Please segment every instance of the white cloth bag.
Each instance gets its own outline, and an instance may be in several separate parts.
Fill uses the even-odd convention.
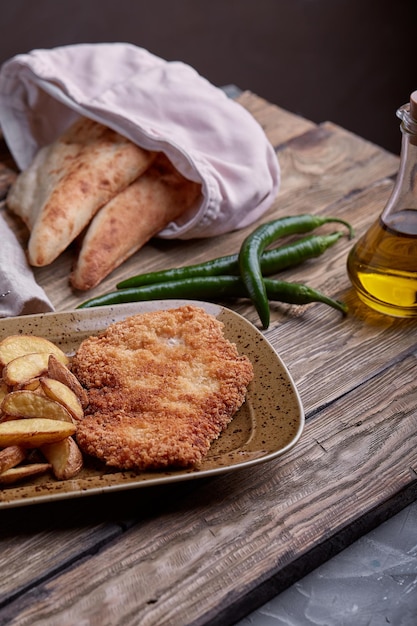
[[[158,236],[165,238],[183,238],[210,237],[249,225],[267,211],[275,198],[280,184],[280,169],[276,155],[262,128],[249,112],[201,76],[192,67],[180,62],[168,62],[143,49],[127,43],[74,44],[47,50],[41,49],[18,55],[4,63],[0,71],[0,126],[11,153],[22,170],[28,167],[39,148],[52,142],[80,115],[94,119],[112,128],[144,148],[163,151],[183,175],[202,184],[203,199],[200,206],[174,223],[169,224]]]
[[[27,262],[24,252],[16,236],[0,213],[0,318],[20,315],[41,313],[53,310],[53,306],[43,289],[36,283],[33,273]]]

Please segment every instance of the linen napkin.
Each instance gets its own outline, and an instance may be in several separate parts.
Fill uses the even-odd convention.
[[[267,211],[275,198],[280,184],[280,169],[276,155],[262,128],[250,113],[186,64],[176,61],[168,62],[141,48],[128,43],[89,43],[35,50],[27,54],[20,54],[3,64],[0,73],[0,124],[6,141],[19,167],[25,170],[41,146],[53,142],[81,114],[104,124],[146,149],[163,151],[184,177],[202,183],[202,200],[199,206],[166,227],[158,236],[165,238],[183,238],[210,237],[249,225]]]
[[[0,215],[0,318],[21,315],[40,313],[54,310],[53,306],[43,289],[36,283],[33,273],[27,262],[25,254],[17,238],[2,215]]]

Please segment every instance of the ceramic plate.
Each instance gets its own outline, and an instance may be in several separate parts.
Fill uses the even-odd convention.
[[[298,392],[286,367],[272,346],[258,330],[241,316],[228,309],[214,304],[186,301],[203,308],[224,323],[224,332],[228,339],[236,344],[240,352],[246,354],[253,363],[255,376],[249,388],[246,401],[228,427],[212,446],[208,455],[200,465],[191,469],[140,473],[116,471],[105,467],[97,462],[87,462],[85,468],[72,480],[58,481],[48,475],[21,484],[0,488],[0,508],[16,506],[132,488],[136,488],[211,476],[273,459],[286,452],[294,446],[300,437],[304,424],[304,413]],[[50,339],[69,354],[73,353],[83,339],[104,329],[111,323],[122,320],[129,315],[153,310],[174,308],[187,302],[168,300],[110,306],[59,313],[52,313],[0,319],[0,340],[8,335],[21,333],[38,335]]]

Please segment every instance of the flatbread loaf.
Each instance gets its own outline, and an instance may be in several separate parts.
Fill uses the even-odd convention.
[[[99,210],[91,222],[83,239],[79,255],[70,277],[70,282],[74,289],[87,290],[99,284],[107,275],[138,250],[151,238],[186,211],[191,208],[201,194],[201,184],[185,179],[175,168],[163,153],[159,153],[149,169]]]
[[[11,211],[20,216],[29,229],[28,256],[29,263],[34,266],[45,266],[55,260],[84,229],[98,210],[112,198],[140,176],[149,166],[156,154],[143,149],[116,132],[92,120],[83,117],[78,120],[54,143],[41,149],[28,169],[18,176],[8,195],[7,204]]]

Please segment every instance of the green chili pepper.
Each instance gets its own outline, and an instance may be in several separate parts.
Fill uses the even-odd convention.
[[[333,217],[323,217],[306,214],[281,218],[262,224],[249,234],[243,242],[239,252],[239,262],[240,274],[250,297],[257,311],[264,328],[269,326],[270,311],[268,297],[261,267],[261,256],[265,248],[279,238],[284,236],[311,231],[321,225],[331,222],[341,223],[348,227],[352,237],[353,231],[350,225],[344,220]]]
[[[291,304],[301,305],[316,302],[323,303],[339,311],[345,315],[348,311],[347,305],[343,302],[331,298],[319,291],[308,286],[298,283],[293,283],[265,278],[264,281],[269,300],[275,301],[279,301]]]
[[[232,298],[248,298],[248,292],[242,279],[237,276],[218,276],[214,277],[197,277],[131,288],[121,289],[87,300],[76,308],[84,308],[140,301],[179,298],[198,300]],[[322,302],[346,314],[347,310],[346,305],[338,300],[334,300],[318,291],[301,284],[288,282],[265,278],[264,282],[268,297],[272,300],[284,302],[291,304],[305,304],[313,302]]]
[[[299,264],[308,259],[320,256],[326,249],[335,244],[338,239],[343,236],[342,232],[338,231],[325,235],[312,235],[273,249],[264,251],[261,257],[261,269],[263,276],[267,276]],[[116,289],[121,289],[187,278],[208,276],[229,275],[239,275],[238,253],[216,258],[202,263],[137,275],[120,282],[116,285]]]

